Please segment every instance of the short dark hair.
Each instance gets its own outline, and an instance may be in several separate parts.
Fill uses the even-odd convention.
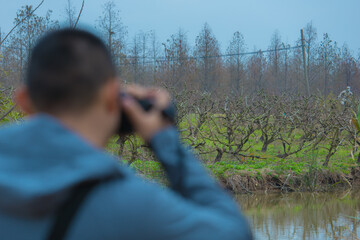
[[[70,29],[60,29],[52,32],[41,38],[33,49],[31,54],[26,76],[25,83],[28,88],[30,98],[38,111],[45,112],[56,112],[66,110],[78,110],[83,109],[89,106],[95,101],[99,88],[108,81],[116,76],[116,72],[111,55],[103,42],[96,36],[86,31]]]

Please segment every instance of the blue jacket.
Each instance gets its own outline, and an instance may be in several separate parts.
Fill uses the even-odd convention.
[[[49,232],[54,219],[56,209],[66,200],[72,187],[82,181],[120,175],[124,177],[98,185],[84,201],[68,231],[66,239],[102,239],[207,239],[252,239],[248,223],[241,214],[235,202],[216,184],[190,152],[180,144],[178,134],[175,128],[168,128],[158,133],[151,141],[151,146],[155,154],[166,170],[171,187],[167,189],[139,178],[128,168],[101,149],[97,149],[63,126],[56,119],[46,115],[37,115],[18,125],[14,124],[0,128],[0,240],[32,239],[45,239]]]

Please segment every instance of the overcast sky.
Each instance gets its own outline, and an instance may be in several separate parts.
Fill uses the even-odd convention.
[[[248,50],[268,48],[271,37],[275,30],[279,31],[283,41],[292,45],[299,37],[301,28],[311,21],[318,31],[318,40],[322,39],[322,34],[326,32],[342,46],[345,42],[357,55],[360,50],[360,0],[114,0],[121,13],[123,23],[127,26],[130,38],[139,30],[146,31],[155,30],[159,39],[162,43],[180,28],[187,32],[190,44],[194,46],[195,38],[206,21],[209,24],[224,50],[227,46],[234,32],[239,31],[244,35]],[[28,4],[37,5],[41,0],[0,0],[0,26],[2,32],[7,32],[11,27],[17,10],[22,6]],[[80,22],[84,24],[94,26],[102,11],[102,6],[108,0],[85,0],[85,7]],[[53,18],[59,20],[60,23],[65,21],[65,12],[66,0],[46,0],[37,13],[42,15],[49,9],[53,10]],[[82,0],[72,0],[74,7],[79,10]]]

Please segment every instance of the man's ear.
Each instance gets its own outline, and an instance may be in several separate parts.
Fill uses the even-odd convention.
[[[35,113],[35,109],[34,108],[28,92],[28,90],[26,86],[20,86],[15,92],[15,100],[17,104],[25,114],[30,115],[34,114]]]
[[[109,112],[115,112],[119,111],[120,102],[119,101],[119,96],[120,86],[117,80],[111,80],[104,86],[103,93],[103,99],[105,99],[105,101],[106,107]]]

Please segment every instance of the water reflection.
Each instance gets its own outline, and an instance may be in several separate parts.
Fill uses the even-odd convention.
[[[360,217],[360,191],[348,191],[350,192],[322,193],[313,193],[265,194],[239,195],[235,197],[252,224],[256,238],[260,240],[265,239],[304,239],[360,239],[360,221],[351,217]]]

